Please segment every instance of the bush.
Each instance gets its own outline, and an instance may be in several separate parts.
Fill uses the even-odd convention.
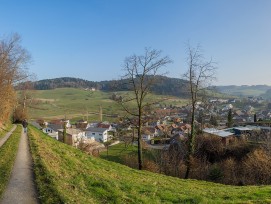
[[[270,184],[271,182],[271,170],[270,172],[271,166],[271,159],[266,152],[262,149],[257,149],[251,153],[247,156],[246,160],[243,161],[243,170],[244,172],[243,179],[245,182],[245,184],[259,184],[263,185]]]
[[[212,166],[211,167],[209,171],[208,178],[212,181],[216,181],[216,182],[222,179],[223,175],[223,173],[220,167],[216,164],[215,164]]]

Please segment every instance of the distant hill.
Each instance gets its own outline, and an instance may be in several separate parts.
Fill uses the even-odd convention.
[[[39,90],[48,90],[58,88],[86,88],[97,87],[97,82],[90,81],[82,79],[69,77],[60,77],[62,78],[47,79],[41,80],[34,82],[34,89]]]
[[[265,92],[266,93],[259,95],[262,97],[266,99],[271,99],[271,88],[269,89]]]
[[[265,96],[266,92],[271,89],[271,86],[263,85],[254,85],[250,86],[246,85],[239,86],[231,85],[229,86],[216,86],[215,88],[218,92],[225,93],[230,95],[241,96],[254,96],[256,97],[261,96]]]
[[[34,82],[34,89],[39,90],[48,90],[58,88],[94,88],[98,90],[105,91],[128,91],[129,89],[128,85],[128,81],[122,80],[114,80],[95,82],[77,78],[67,77],[63,77],[59,78],[51,79],[46,79]],[[188,95],[187,90],[186,92],[185,85],[188,83],[184,80],[175,78],[171,78],[163,76],[156,76],[159,83],[155,85],[151,88],[151,91],[156,94],[167,95],[177,96],[184,97]]]

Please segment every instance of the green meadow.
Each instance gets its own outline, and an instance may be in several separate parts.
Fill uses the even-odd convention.
[[[125,114],[121,106],[117,102],[110,99],[110,98],[114,92],[91,91],[87,91],[82,89],[68,88],[58,88],[51,90],[37,90],[32,93],[34,99],[32,101],[30,108],[30,118],[34,119],[43,118],[47,119],[62,118],[66,118],[75,120],[80,119],[89,119],[89,121],[100,121],[99,111],[100,113],[100,107],[102,107],[103,116],[103,120],[112,121],[117,120],[117,116],[120,115],[120,116]],[[160,103],[163,105],[174,105],[179,106],[187,104],[187,100],[175,97],[162,96],[149,94],[149,98],[153,100],[161,101]],[[115,92],[119,95],[126,97],[132,96],[131,92]],[[131,107],[135,104],[130,104]]]

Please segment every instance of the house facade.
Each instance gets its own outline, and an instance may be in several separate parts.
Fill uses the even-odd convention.
[[[110,140],[112,136],[107,133],[111,130],[108,128],[91,127],[90,127],[86,129],[86,137],[89,139],[93,139],[98,142],[106,142]]]
[[[59,129],[58,132],[58,140],[72,146],[76,146],[77,147],[79,143],[84,141],[84,140],[88,138],[86,138],[86,134],[85,132],[78,129],[70,128],[66,130],[66,137],[64,140],[63,135],[63,129]]]
[[[58,140],[58,132],[49,127],[45,127],[47,128],[43,128],[42,131],[47,134],[51,137],[57,140]]]

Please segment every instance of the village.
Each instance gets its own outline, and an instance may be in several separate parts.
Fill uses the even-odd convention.
[[[196,127],[198,135],[218,137],[222,144],[226,146],[238,140],[256,141],[263,140],[263,133],[271,131],[270,125],[271,115],[271,105],[262,98],[251,97],[240,99],[222,99],[218,98],[214,99],[209,99],[208,102],[198,102],[196,106]],[[49,136],[57,140],[78,148],[85,150],[91,154],[96,150],[103,151],[105,146],[117,144],[121,142],[129,143],[137,145],[136,130],[135,125],[128,121],[122,120],[121,122],[113,123],[106,122],[101,119],[97,122],[90,122],[86,120],[79,120],[72,125],[69,119],[58,119],[47,121],[40,119],[31,123]],[[191,115],[190,112],[191,106],[189,105],[178,107],[173,106],[163,107],[161,105],[152,110],[149,114],[144,117],[144,123],[142,131],[142,139],[148,148],[161,149],[165,149],[175,142],[181,141],[186,139],[191,130],[190,119]],[[229,124],[229,111],[231,114],[232,124]],[[65,139],[63,136],[65,130]]]

